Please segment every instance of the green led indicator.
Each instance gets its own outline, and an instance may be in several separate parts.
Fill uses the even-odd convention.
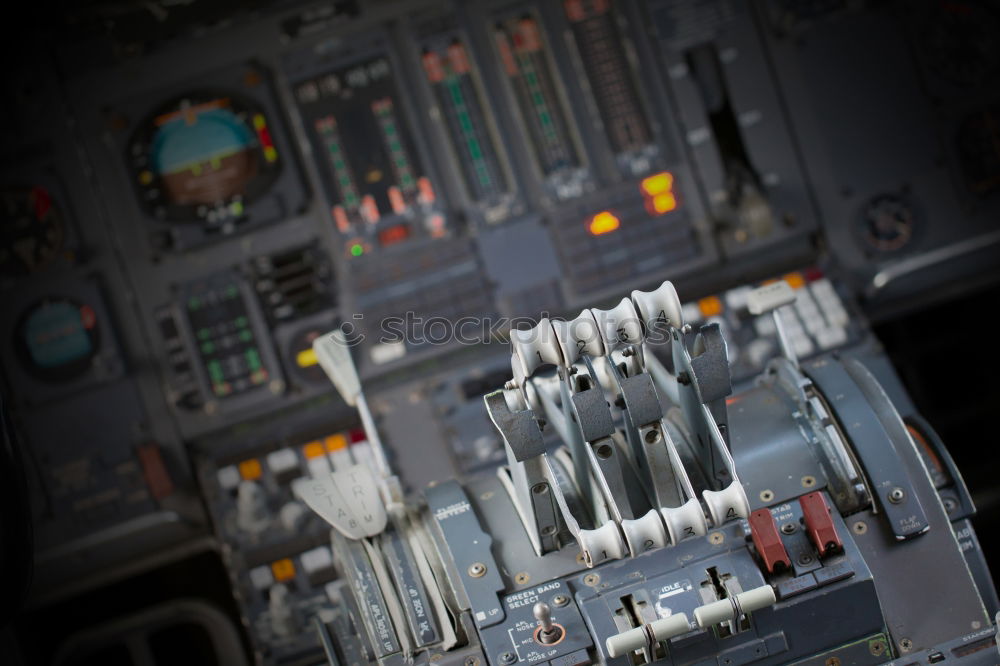
[[[351,255],[355,257],[361,256],[364,252],[363,246],[359,243],[356,243],[351,246],[350,251]]]
[[[247,317],[243,316],[238,316],[234,321],[235,325],[239,328],[243,328],[247,326],[248,322]]]
[[[215,345],[211,342],[204,342],[201,347],[202,354],[209,355],[215,352]]]
[[[249,342],[254,338],[252,333],[249,329],[245,329],[239,332],[239,336],[240,340],[244,342]]]
[[[197,337],[201,340],[208,340],[211,336],[211,330],[208,328],[201,328],[197,333]]]
[[[206,366],[211,379],[216,382],[220,382],[223,380],[224,376],[223,370],[221,364],[218,360],[212,360]]]

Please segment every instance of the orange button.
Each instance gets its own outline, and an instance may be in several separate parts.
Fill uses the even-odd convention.
[[[805,280],[801,273],[795,272],[784,275],[783,278],[793,289],[798,289],[802,288],[805,284]]]
[[[723,307],[721,300],[716,296],[711,296],[700,299],[698,302],[699,307],[702,314],[706,318],[720,315],[722,313]]]
[[[303,452],[306,458],[311,460],[325,455],[326,451],[321,441],[314,441],[306,444],[303,449]]]
[[[239,470],[241,477],[245,480],[258,480],[262,475],[262,468],[258,459],[250,459],[239,463]]]
[[[348,447],[348,442],[346,436],[341,433],[328,436],[324,439],[326,450],[330,452],[336,451]]]
[[[285,558],[271,563],[271,568],[275,579],[279,582],[284,582],[295,577],[295,567],[293,561],[289,558]]]

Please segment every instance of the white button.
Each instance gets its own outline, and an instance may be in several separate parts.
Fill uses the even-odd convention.
[[[828,300],[831,298],[838,298],[835,290],[830,282],[827,278],[822,278],[810,284],[810,288],[816,297],[821,300]]]
[[[847,341],[848,337],[846,330],[839,327],[832,327],[823,330],[816,335],[816,339],[819,345],[823,349],[829,349],[843,344]]]
[[[831,326],[843,327],[847,325],[850,319],[848,314],[844,308],[838,304],[834,305],[829,304],[823,309]]]
[[[760,337],[770,337],[776,334],[776,327],[773,318],[770,314],[766,314],[755,317],[754,326],[755,330]]]
[[[787,308],[783,308],[778,311],[783,325],[787,334],[791,337],[798,335],[804,335],[805,333],[801,323],[793,311]]]
[[[811,340],[805,336],[795,337],[791,340],[791,343],[797,356],[802,357],[808,355],[814,350],[814,346]]]
[[[744,286],[727,291],[724,296],[726,305],[729,309],[736,310],[744,308],[747,303],[747,298],[752,289],[749,287]]]
[[[217,480],[220,486],[226,490],[231,490],[237,487],[241,479],[240,473],[235,465],[231,465],[226,467],[222,468],[217,471]]]
[[[702,318],[701,311],[697,303],[689,303],[682,306],[682,314],[684,322],[693,325],[701,321]]]
[[[346,468],[354,463],[350,453],[350,447],[344,447],[328,453],[328,458],[334,470]]]
[[[308,460],[307,465],[310,476],[317,478],[330,474],[332,470],[328,461],[325,455]]]
[[[331,549],[326,546],[321,546],[314,549],[301,553],[300,560],[304,571],[308,574],[332,566],[333,562]]]
[[[269,566],[263,565],[250,570],[249,575],[251,583],[256,590],[260,590],[267,589],[274,581],[272,572]]]
[[[298,468],[299,464],[298,458],[296,454],[292,449],[286,448],[269,453],[266,458],[267,463],[272,472],[278,474],[289,470]]]
[[[818,311],[812,316],[808,317],[804,316],[802,317],[807,331],[814,336],[827,327],[826,321]]]

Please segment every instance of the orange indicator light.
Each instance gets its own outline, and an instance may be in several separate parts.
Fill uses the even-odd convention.
[[[616,230],[620,227],[620,220],[612,213],[608,211],[603,211],[593,216],[589,222],[588,227],[591,234],[596,236],[612,232]]]
[[[667,172],[661,172],[645,178],[641,181],[641,187],[643,192],[650,197],[670,192],[673,184],[673,177],[671,173]]]
[[[427,177],[421,177],[418,179],[419,197],[421,202],[428,205],[434,203],[436,196],[432,185],[430,181]]]
[[[388,196],[393,213],[400,214],[405,211],[406,205],[402,193],[398,187],[394,186],[390,186],[388,189]]]
[[[655,195],[651,199],[651,205],[652,211],[656,214],[663,214],[676,208],[676,200],[674,196],[671,192],[666,192],[664,193]]]

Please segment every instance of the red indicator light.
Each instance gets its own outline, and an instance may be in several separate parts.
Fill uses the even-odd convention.
[[[342,233],[347,233],[350,229],[350,223],[346,212],[343,206],[339,205],[332,206],[332,215],[338,230]]]
[[[512,77],[518,74],[518,67],[514,58],[509,44],[503,32],[497,32],[495,36],[497,47],[507,75]]]
[[[403,241],[410,237],[411,234],[409,226],[405,224],[399,224],[379,231],[379,241],[382,246],[389,246]]]
[[[455,73],[460,74],[467,73],[471,69],[465,48],[461,43],[455,42],[450,45],[447,50],[451,65]]]
[[[432,185],[430,181],[427,177],[421,177],[418,179],[419,197],[421,202],[428,205],[434,203],[436,196]]]
[[[435,53],[431,52],[425,52],[422,57],[422,62],[429,81],[432,83],[438,83],[444,79],[444,73],[439,56]]]
[[[564,9],[570,21],[577,22],[582,20],[587,17],[586,9],[584,9],[582,0],[565,0],[564,5]]]
[[[520,52],[535,52],[541,50],[541,39],[537,23],[531,18],[520,19],[517,26],[517,30],[514,35],[514,41],[516,49]]]
[[[368,223],[373,224],[377,223],[380,218],[379,212],[374,198],[371,194],[363,196],[361,204],[361,212],[363,217]]]
[[[443,216],[439,214],[434,214],[428,220],[428,226],[432,237],[437,238],[443,237],[446,233],[445,224],[445,220]]]
[[[397,186],[390,186],[387,192],[391,207],[394,213],[399,214],[404,213],[406,206],[403,195]]]
[[[620,226],[620,220],[614,214],[609,211],[602,211],[591,218],[588,224],[588,229],[591,234],[595,236],[609,233],[617,230]]]

